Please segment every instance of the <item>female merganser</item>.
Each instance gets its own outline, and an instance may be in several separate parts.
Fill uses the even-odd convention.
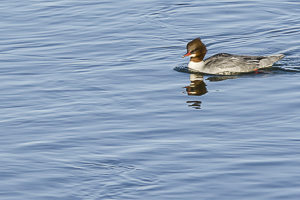
[[[210,74],[221,74],[225,75],[235,73],[239,73],[250,72],[255,71],[262,68],[272,67],[273,64],[278,61],[285,57],[283,54],[280,54],[268,56],[251,56],[235,55],[224,53],[217,54],[207,59],[203,60],[207,51],[206,46],[202,42],[200,38],[196,38],[187,44],[187,53],[181,57],[185,57],[187,56],[191,57],[188,67],[191,71],[200,72]]]

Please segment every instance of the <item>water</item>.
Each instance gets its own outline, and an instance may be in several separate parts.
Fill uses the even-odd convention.
[[[300,5],[298,1],[269,0],[265,1],[148,1],[79,1],[73,0],[51,1],[10,1],[1,3],[0,57],[1,61],[0,74],[0,146],[0,199],[247,199],[298,199],[300,194],[300,153],[299,118],[300,109],[299,72],[300,42],[299,38],[300,24]],[[191,75],[177,68],[183,69],[188,60],[180,58],[186,51],[186,43],[199,36],[209,49],[207,57],[220,53],[256,55],[266,55],[283,53],[287,56],[275,65],[274,69],[262,73],[223,77]],[[191,83],[197,79],[197,95],[191,95]]]

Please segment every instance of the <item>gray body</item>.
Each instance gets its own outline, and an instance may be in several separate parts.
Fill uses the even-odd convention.
[[[192,62],[195,63],[191,65],[192,69],[193,71],[195,68],[199,68],[195,70],[205,73],[212,74],[223,74],[238,73],[251,72],[257,69],[265,68],[270,67],[276,62],[284,58],[284,55],[282,54],[273,55],[269,56],[252,56],[234,55],[225,53],[221,53],[213,56],[204,60],[198,67],[196,66],[192,66],[193,65],[197,65],[197,62]]]

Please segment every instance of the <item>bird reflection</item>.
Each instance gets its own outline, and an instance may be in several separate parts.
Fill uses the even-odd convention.
[[[193,96],[201,96],[207,93],[208,91],[206,87],[207,86],[205,82],[204,83],[203,75],[197,74],[190,74],[190,85],[188,86],[182,87],[185,88],[188,95]],[[205,80],[207,80],[211,82],[223,81],[229,79],[234,79],[238,77],[236,76],[211,76],[213,77],[209,77]],[[189,107],[192,107],[196,109],[201,109],[201,101],[187,101]]]
[[[188,95],[199,96],[206,94],[208,92],[206,86],[205,82],[203,81],[203,77],[202,75],[194,74],[190,74],[190,80],[191,82],[189,86],[182,87],[185,88]],[[191,104],[187,106],[190,107],[192,107],[196,109],[201,109],[201,101],[188,101],[185,103]]]
[[[203,76],[202,75],[194,74],[190,74],[190,82],[191,80],[190,86],[186,86],[183,88],[186,88],[186,91],[188,95],[199,96],[206,94],[208,92],[206,86],[206,85],[203,80]]]
[[[203,102],[199,101],[189,101],[185,102],[192,105],[188,105],[188,107],[192,107],[196,109],[201,109],[201,103]]]

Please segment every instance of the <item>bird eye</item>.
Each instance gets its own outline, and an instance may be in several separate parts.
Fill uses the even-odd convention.
[[[191,53],[192,54],[194,54],[196,50],[192,50]]]

